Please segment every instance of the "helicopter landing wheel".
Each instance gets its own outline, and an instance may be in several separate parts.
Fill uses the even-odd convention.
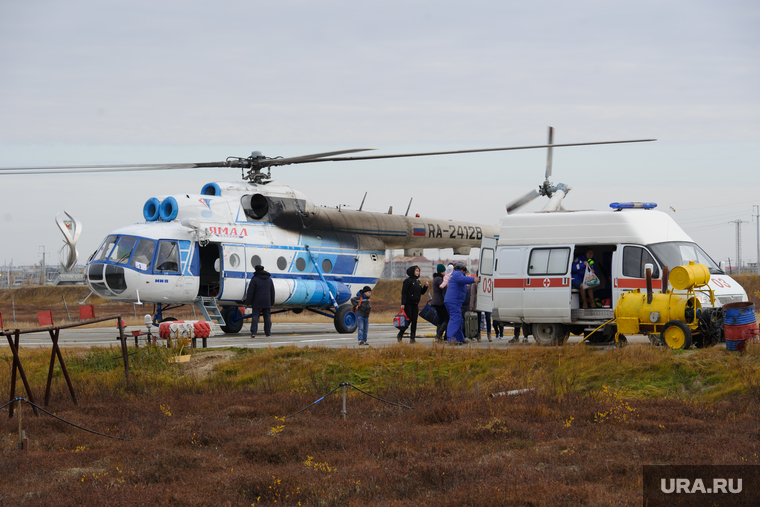
[[[355,332],[357,328],[357,320],[356,315],[352,310],[352,305],[348,303],[347,304],[341,305],[336,312],[334,318],[334,324],[337,331],[342,334],[346,334]]]
[[[227,334],[235,334],[240,332],[244,323],[241,312],[237,306],[226,306],[221,312],[223,318],[226,324],[220,327],[222,331]]]
[[[661,340],[669,347],[675,350],[680,349],[685,350],[690,348],[692,344],[692,333],[690,328],[684,322],[677,320],[671,320],[664,325],[660,334]]]

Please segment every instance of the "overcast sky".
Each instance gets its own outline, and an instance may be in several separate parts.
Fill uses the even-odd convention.
[[[555,143],[656,138],[656,143],[555,149],[553,181],[572,185],[565,207],[602,209],[615,200],[657,201],[715,260],[736,259],[735,220],[742,220],[743,259],[755,262],[757,241],[752,206],[760,203],[760,5],[755,1],[488,1],[484,2],[422,1],[278,1],[44,1],[0,0],[0,166],[213,161],[261,150],[268,156],[287,156],[349,148],[377,148],[379,153],[539,144],[545,142],[547,125],[556,127]],[[403,212],[413,196],[412,214],[496,224],[504,215],[504,204],[543,182],[545,150],[373,162],[314,164],[275,169],[275,178],[307,193],[316,204],[358,206],[365,191],[370,191],[364,209]],[[226,169],[113,175],[1,176],[0,263],[29,264],[40,260],[41,245],[50,253],[63,244],[53,216],[62,209],[83,221],[79,258],[85,260],[110,230],[142,220],[142,205],[153,195],[197,193],[205,182],[237,180],[239,171]],[[537,201],[526,210],[541,209]]]

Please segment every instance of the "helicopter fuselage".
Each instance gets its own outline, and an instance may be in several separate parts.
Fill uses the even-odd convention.
[[[498,227],[467,223],[344,209],[316,207],[303,193],[271,180],[265,184],[240,182],[207,184],[199,195],[187,194],[150,198],[144,208],[145,222],[117,229],[108,236],[86,265],[87,281],[93,291],[106,299],[130,302],[173,304],[192,304],[200,297],[214,297],[221,305],[239,305],[244,301],[247,282],[252,276],[256,265],[263,265],[271,273],[275,288],[275,306],[286,308],[326,308],[344,303],[361,287],[375,285],[385,267],[385,249],[404,249],[408,253],[421,253],[422,248],[451,248],[464,255],[485,236],[497,237]]]

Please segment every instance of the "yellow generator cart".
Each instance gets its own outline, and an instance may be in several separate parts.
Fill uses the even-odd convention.
[[[651,281],[651,266],[647,264],[647,290],[644,294],[638,290],[625,293],[618,300],[614,312],[617,328],[615,339],[620,344],[626,334],[647,334],[654,344],[664,344],[673,349],[689,349],[693,344],[698,347],[712,346],[720,341],[723,325],[723,316],[720,308],[711,308],[703,309],[697,293],[708,293],[712,307],[715,300],[713,291],[709,287],[710,273],[708,267],[690,260],[689,265],[678,266],[671,271],[668,279],[673,290],[663,287],[662,293],[653,293]]]

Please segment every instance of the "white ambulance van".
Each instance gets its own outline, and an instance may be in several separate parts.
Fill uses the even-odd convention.
[[[706,265],[711,272],[710,286],[715,292],[715,307],[748,300],[746,292],[681,229],[669,215],[649,208],[657,205],[636,203],[614,204],[616,209],[608,211],[551,211],[508,215],[501,222],[499,240],[484,239],[481,249],[480,275],[483,279],[478,288],[478,310],[492,312],[492,319],[506,324],[528,325],[537,343],[545,345],[563,344],[571,334],[587,334],[613,318],[614,306],[623,292],[637,289],[646,290],[645,264],[653,264],[653,290],[662,290],[664,266],[669,270],[692,260]],[[575,257],[584,254],[590,248],[594,250],[595,271],[601,282],[594,290],[595,308],[582,309],[578,290],[572,288],[571,265]],[[716,327],[715,322],[723,313],[712,309],[708,295],[699,293],[706,325]],[[611,322],[589,337],[592,343],[614,340],[615,327]],[[700,346],[699,339],[695,335],[695,345]]]

